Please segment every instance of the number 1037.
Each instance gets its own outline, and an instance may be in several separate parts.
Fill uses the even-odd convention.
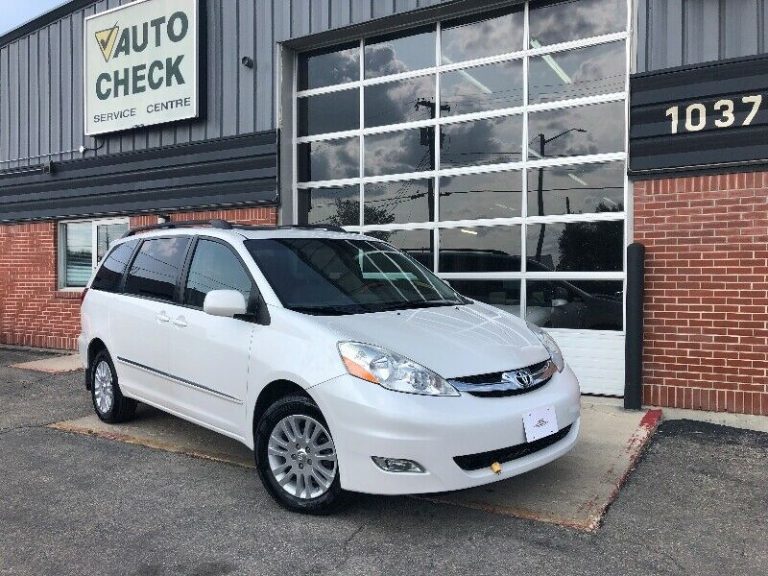
[[[681,130],[681,119],[683,124],[682,131],[687,132],[697,132],[706,128],[709,120],[707,107],[702,103],[693,103],[683,108],[679,106],[672,106],[666,110],[666,117],[671,119],[671,134],[678,134]],[[718,128],[727,128],[736,124],[735,103],[734,99],[721,99],[714,103],[712,113],[714,125]],[[748,126],[752,123],[760,108],[763,99],[762,95],[742,96],[741,103],[751,106],[741,125]]]

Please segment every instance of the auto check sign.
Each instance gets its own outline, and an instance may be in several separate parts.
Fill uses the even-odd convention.
[[[198,0],[140,0],[121,7],[94,15],[86,19],[84,28],[85,134],[94,135],[198,117]]]

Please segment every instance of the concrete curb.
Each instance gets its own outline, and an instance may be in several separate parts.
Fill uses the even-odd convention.
[[[51,423],[46,427],[64,432],[95,437],[128,444],[150,448],[156,450],[178,454],[200,459],[223,463],[245,468],[255,468],[255,464],[250,464],[231,458],[224,454],[201,452],[180,447],[171,443],[115,432],[110,432],[99,430],[85,426],[80,426],[68,421]]]

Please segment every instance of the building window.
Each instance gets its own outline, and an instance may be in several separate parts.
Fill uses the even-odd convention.
[[[299,223],[338,225],[384,239],[407,251],[469,296],[492,304],[550,328],[623,330],[624,248],[626,244],[626,108],[628,73],[628,0],[530,1],[504,9],[441,22],[394,34],[360,39],[357,43],[298,55],[296,86],[294,217]]]
[[[95,267],[108,250],[111,242],[121,237],[129,228],[129,220],[125,218],[63,222],[59,224],[58,289],[77,289],[85,287]]]

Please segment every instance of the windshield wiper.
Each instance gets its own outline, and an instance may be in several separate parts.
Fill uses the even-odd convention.
[[[348,315],[361,313],[367,311],[366,309],[360,306],[292,306],[290,309],[297,312],[313,315]]]
[[[461,305],[465,303],[457,300],[431,300],[427,301],[416,301],[402,302],[370,307],[369,311],[376,312],[413,309]]]

